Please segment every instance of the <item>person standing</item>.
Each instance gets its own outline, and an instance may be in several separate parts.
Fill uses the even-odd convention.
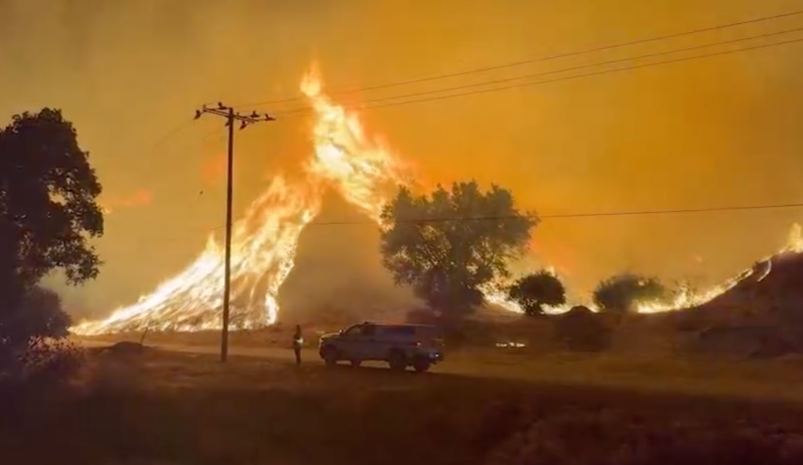
[[[303,339],[301,327],[300,325],[296,325],[296,329],[293,338],[293,348],[295,356],[296,363],[297,367],[301,365],[301,351],[303,344]]]

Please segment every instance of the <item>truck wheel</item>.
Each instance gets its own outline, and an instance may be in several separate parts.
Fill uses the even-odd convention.
[[[322,349],[321,353],[321,357],[322,357],[327,367],[334,367],[337,363],[338,359],[338,355],[337,350],[331,346],[327,346]]]
[[[388,360],[389,365],[391,370],[398,371],[402,371],[406,369],[407,363],[406,357],[402,351],[395,349],[389,353]]]
[[[429,370],[431,363],[426,359],[422,358],[418,358],[413,362],[413,367],[416,373],[423,373]]]

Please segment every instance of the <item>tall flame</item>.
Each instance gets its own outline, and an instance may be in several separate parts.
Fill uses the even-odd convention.
[[[318,192],[305,186],[288,186],[283,177],[276,177],[264,194],[251,204],[245,216],[233,226],[231,271],[232,281],[232,329],[250,328],[275,323],[278,311],[276,299],[279,288],[292,269],[299,236],[304,227],[316,216],[321,198]],[[143,329],[193,331],[220,327],[224,277],[224,250],[210,236],[205,249],[195,261],[182,272],[158,286],[154,292],[141,298],[135,304],[118,310],[105,320],[83,323],[71,329],[74,333],[87,335]]]
[[[351,204],[357,207],[372,219],[378,221],[389,188],[395,189],[402,181],[403,166],[379,140],[370,139],[366,136],[357,114],[349,113],[342,107],[337,105],[322,92],[323,86],[317,73],[313,70],[302,79],[302,91],[308,98],[316,116],[312,134],[314,145],[314,157],[306,164],[307,172],[326,182]]]
[[[313,109],[314,123],[312,130],[313,155],[305,164],[307,175],[306,183],[291,185],[282,177],[275,178],[267,191],[250,206],[243,218],[236,223],[232,236],[232,329],[252,328],[274,323],[278,314],[277,295],[280,287],[292,269],[299,237],[302,231],[318,214],[322,195],[326,188],[333,189],[373,220],[378,221],[389,188],[401,184],[403,167],[380,141],[368,138],[356,114],[349,113],[323,93],[323,84],[315,71],[304,76],[300,87]],[[191,331],[217,328],[221,326],[221,313],[224,279],[224,256],[222,247],[211,236],[204,251],[187,269],[161,284],[151,294],[141,297],[137,303],[117,310],[105,320],[82,323],[72,328],[73,333],[88,335],[147,329]]]
[[[274,323],[278,315],[277,294],[292,269],[300,234],[319,212],[323,191],[333,189],[377,223],[389,189],[403,183],[404,166],[380,141],[367,136],[357,115],[336,104],[324,93],[322,81],[314,70],[303,76],[301,89],[313,110],[314,122],[312,129],[313,154],[304,164],[307,175],[305,182],[291,184],[281,176],[276,177],[265,192],[251,204],[244,216],[234,225],[232,237],[232,311],[231,328],[236,329],[254,328]],[[196,260],[182,272],[159,285],[153,292],[140,298],[135,304],[119,309],[106,319],[79,324],[71,329],[74,333],[88,335],[148,329],[190,331],[219,328],[221,324],[221,312],[224,281],[224,255],[222,247],[210,236],[204,250]],[[639,312],[658,312],[699,305],[725,292],[753,273],[751,268],[738,276],[704,293],[695,293],[683,288],[671,303],[639,303]],[[514,312],[521,312],[521,308],[496,287],[490,286],[483,289],[488,301]],[[784,252],[803,252],[803,242],[800,227],[796,226]],[[549,310],[559,312],[569,309],[565,306]]]

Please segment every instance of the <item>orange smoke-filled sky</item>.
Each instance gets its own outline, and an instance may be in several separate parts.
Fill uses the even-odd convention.
[[[129,2],[50,0],[0,0],[0,117],[48,106],[61,108],[74,123],[104,186],[104,204],[113,210],[98,248],[106,263],[97,281],[65,292],[67,303],[76,313],[102,313],[117,305],[129,303],[187,264],[201,249],[208,231],[223,225],[225,129],[213,116],[192,123],[193,111],[203,102],[247,103],[297,97],[300,77],[317,60],[329,87],[351,88],[424,77],[695,29],[803,8],[799,0],[694,0],[568,0],[557,2],[526,0],[229,0],[170,0]],[[364,111],[363,118],[369,132],[381,134],[394,151],[412,162],[427,180],[443,182],[471,178],[512,188],[521,207],[546,214],[800,202],[803,141],[797,128],[803,112],[801,45],[794,45],[485,94]],[[627,269],[672,278],[712,282],[729,276],[782,244],[791,222],[803,219],[801,209],[695,215],[545,220],[533,234],[540,259],[566,270],[573,288],[585,293],[602,277]],[[237,135],[236,209],[239,213],[264,188],[271,173],[295,168],[310,152],[308,119],[289,118],[253,127]],[[365,100],[620,58],[672,48],[803,26],[803,16],[774,22],[516,68],[370,92],[346,98]],[[316,251],[354,246],[356,236],[377,234],[371,226],[314,227],[305,240]],[[354,250],[349,256],[374,274],[379,264],[374,252]],[[255,108],[278,112],[300,108],[299,101]],[[342,205],[330,208],[329,219],[350,216]]]

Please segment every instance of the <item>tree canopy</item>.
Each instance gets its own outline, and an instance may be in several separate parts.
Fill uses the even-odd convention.
[[[648,278],[629,273],[625,273],[610,278],[599,283],[593,294],[594,302],[601,311],[609,312],[624,313],[633,311],[635,305],[639,303],[659,301],[667,296],[667,291],[661,282],[654,278]]]
[[[517,280],[508,290],[508,295],[510,299],[520,304],[527,316],[535,316],[544,314],[543,306],[556,306],[564,304],[566,300],[565,296],[566,292],[564,285],[558,277],[546,270],[542,270],[537,272],[526,275]]]
[[[481,288],[499,278],[509,276],[508,263],[525,252],[529,241],[531,229],[537,224],[537,218],[517,210],[511,191],[495,185],[483,193],[476,181],[454,183],[449,191],[439,185],[431,195],[414,195],[407,187],[402,187],[395,198],[384,208],[381,217],[382,228],[381,249],[384,265],[393,275],[397,285],[407,285],[433,309],[447,316],[460,316],[475,310],[484,300]]]
[[[60,110],[44,109],[37,113],[25,113],[14,116],[11,123],[0,131],[0,343],[7,344],[11,340],[26,339],[19,334],[11,335],[15,331],[31,332],[30,336],[50,337],[64,332],[54,326],[66,328],[69,319],[53,314],[61,311],[52,294],[36,288],[39,281],[53,270],[63,270],[69,284],[77,284],[97,276],[101,261],[89,240],[103,234],[103,214],[97,202],[101,187],[95,172],[90,166],[87,153],[78,146],[76,131],[71,123],[63,118]],[[43,319],[37,322],[19,312],[35,312]],[[43,306],[52,310],[40,311]]]

